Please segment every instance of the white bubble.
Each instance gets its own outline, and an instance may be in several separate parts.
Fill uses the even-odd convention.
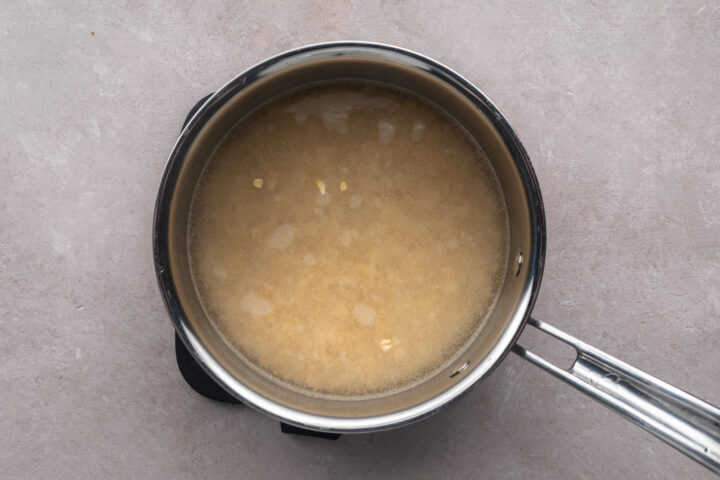
[[[350,208],[355,209],[360,207],[362,203],[363,200],[361,195],[356,194],[351,196],[349,204],[350,204]]]
[[[308,253],[304,255],[303,260],[304,263],[309,266],[313,266],[316,265],[317,261],[316,257],[311,253]]]
[[[392,141],[394,137],[395,131],[395,127],[391,122],[387,121],[379,121],[378,124],[378,129],[379,133],[378,138],[381,145],[386,145]]]
[[[222,267],[215,267],[214,269],[213,267],[213,272],[214,276],[218,278],[223,280],[228,278],[228,275],[226,270]]]
[[[265,316],[271,314],[274,309],[273,305],[251,289],[244,296],[241,302],[241,310],[254,316]]]
[[[359,321],[361,325],[365,326],[369,326],[374,323],[376,314],[375,310],[370,307],[363,304],[357,304],[353,309],[353,314],[355,318]]]
[[[346,247],[349,247],[353,239],[353,235],[352,230],[347,229],[346,228],[341,235],[340,240],[342,245]]]
[[[316,196],[316,203],[323,207],[328,206],[331,202],[332,195],[328,191],[324,194],[318,192]]]
[[[288,224],[283,224],[276,229],[267,239],[267,246],[271,248],[284,249],[290,246],[294,238],[296,228]]]
[[[420,140],[424,135],[426,130],[426,126],[423,121],[418,120],[413,123],[412,132],[412,140],[415,142]]]

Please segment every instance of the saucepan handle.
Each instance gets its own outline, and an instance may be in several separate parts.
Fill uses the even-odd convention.
[[[720,474],[720,409],[627,364],[579,340],[544,322],[531,318],[528,323],[539,330],[560,340],[575,348],[577,356],[573,365],[566,370],[555,365],[517,344],[512,348],[515,353],[597,400],[708,468],[716,474]]]

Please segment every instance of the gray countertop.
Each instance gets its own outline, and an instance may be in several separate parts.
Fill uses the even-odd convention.
[[[185,115],[194,102],[252,64],[288,48],[320,41],[356,38],[391,43],[422,52],[461,72],[494,100],[517,131],[534,162],[545,199],[548,229],[547,267],[535,315],[632,364],[716,404],[720,404],[720,50],[720,5],[716,2],[617,2],[605,7],[592,2],[448,2],[422,5],[416,2],[162,2],[36,2],[5,1],[0,13],[0,97],[2,101],[0,171],[0,476],[4,478],[425,478],[711,478],[711,474],[662,442],[513,355],[483,383],[443,413],[404,429],[370,435],[345,436],[336,442],[285,436],[275,422],[246,408],[213,403],[190,391],[175,367],[171,327],[156,286],[151,255],[151,224],[155,195],[164,164]],[[552,350],[555,343],[529,335],[523,342],[541,350]]]

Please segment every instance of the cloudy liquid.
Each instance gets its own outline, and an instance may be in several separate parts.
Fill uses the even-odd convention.
[[[269,103],[238,124],[213,154],[197,187],[190,214],[190,257],[194,281],[206,312],[227,341],[265,373],[297,387],[319,393],[341,396],[375,394],[408,386],[447,364],[480,327],[500,288],[507,260],[508,220],[499,185],[484,153],[444,114],[406,94],[368,84],[315,87]]]

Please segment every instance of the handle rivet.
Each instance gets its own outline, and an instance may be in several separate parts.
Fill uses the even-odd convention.
[[[517,277],[520,273],[522,267],[523,261],[523,255],[522,251],[519,251],[519,252],[516,259],[516,269],[515,276]]]
[[[457,369],[454,373],[450,375],[450,378],[454,377],[462,372],[466,369],[467,369],[470,364],[470,361],[468,360]]]

